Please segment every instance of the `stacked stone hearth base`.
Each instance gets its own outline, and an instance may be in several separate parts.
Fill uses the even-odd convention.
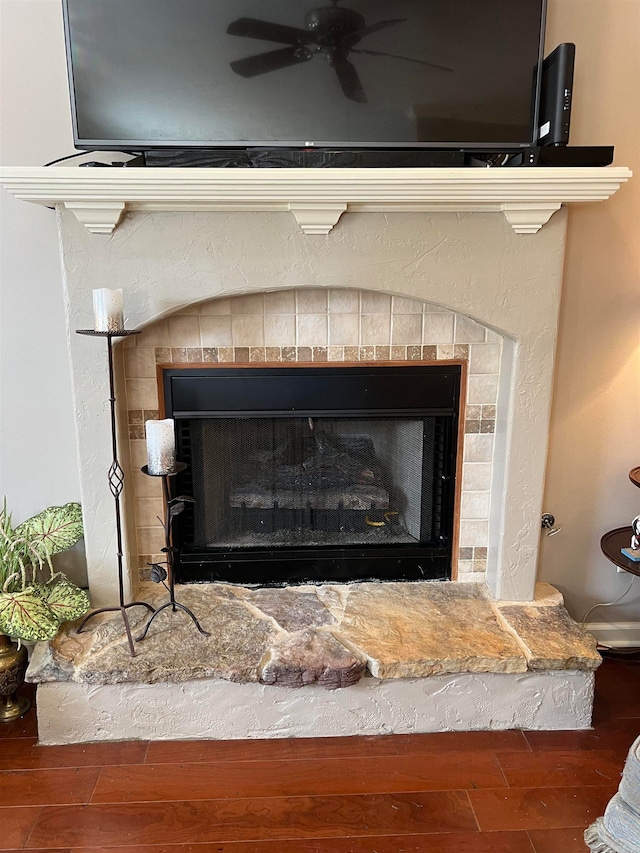
[[[487,729],[578,729],[590,726],[593,694],[593,672],[600,663],[594,639],[573,622],[563,608],[560,594],[547,585],[539,585],[534,603],[494,602],[481,584],[367,583],[274,589],[252,589],[216,584],[179,587],[178,599],[195,611],[211,637],[201,637],[185,615],[165,610],[154,622],[136,657],[130,657],[119,613],[95,618],[88,632],[78,635],[71,626],[50,643],[36,646],[27,679],[38,683],[37,706],[41,742],[48,744],[102,740],[143,739],[309,737]],[[162,589],[151,585],[142,592],[154,606],[164,601]],[[132,619],[144,619],[143,609],[131,611]]]

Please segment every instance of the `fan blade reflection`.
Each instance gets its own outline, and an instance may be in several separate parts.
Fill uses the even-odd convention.
[[[361,80],[355,67],[347,60],[345,56],[339,56],[334,59],[333,66],[336,72],[344,94],[348,98],[359,103],[367,103],[367,98]]]
[[[230,66],[235,73],[245,78],[249,78],[273,71],[307,62],[312,59],[313,53],[304,47],[288,47],[277,50],[249,57],[231,62]]]
[[[240,18],[230,24],[227,30],[227,34],[249,38],[283,43],[293,45],[314,43],[314,36],[310,31],[251,18]]]
[[[350,52],[354,53],[365,54],[375,56],[380,56],[399,59],[402,60],[445,71],[453,71],[453,68],[435,63],[394,54],[379,51],[356,48],[352,48]]]
[[[365,27],[352,34],[360,38],[361,38],[393,25],[407,21],[406,17],[401,19],[393,19],[376,23]]]

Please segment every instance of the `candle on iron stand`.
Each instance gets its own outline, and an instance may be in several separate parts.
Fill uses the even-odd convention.
[[[175,425],[173,419],[166,419],[162,420],[146,420],[147,467],[149,475],[168,475],[175,471],[176,463],[175,438]]]
[[[123,293],[122,289],[111,290],[103,288],[93,290],[94,331],[99,332],[118,332],[124,330],[123,301]]]

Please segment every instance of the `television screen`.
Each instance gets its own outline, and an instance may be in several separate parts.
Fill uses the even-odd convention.
[[[326,5],[314,5],[314,0],[64,0],[67,49],[76,145],[80,148],[107,148],[133,151],[160,148],[263,146],[420,148],[425,147],[525,146],[534,142],[546,0],[334,0]]]

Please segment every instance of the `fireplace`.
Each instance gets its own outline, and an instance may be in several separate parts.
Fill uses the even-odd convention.
[[[111,502],[102,495],[112,447],[103,406],[108,393],[102,351],[91,352],[73,330],[91,326],[91,288],[123,287],[128,326],[144,330],[130,351],[130,373],[120,380],[127,390],[127,412],[121,412],[120,429],[132,439],[126,507],[127,592],[134,592],[150,558],[157,557],[163,542],[157,522],[159,486],[144,479],[143,419],[158,412],[154,357],[159,361],[274,361],[273,349],[281,361],[368,361],[424,358],[464,358],[455,348],[467,346],[469,363],[457,580],[485,580],[494,596],[502,600],[531,600],[534,594],[557,323],[566,227],[566,204],[606,200],[632,175],[627,168],[449,169],[301,169],[271,170],[15,168],[3,169],[1,180],[16,197],[57,209],[69,343],[81,497],[85,513],[85,541],[91,597],[96,605],[111,604],[118,596]],[[393,299],[422,304],[422,329],[408,319],[364,318],[360,329],[347,334],[356,317],[340,318],[329,304],[329,328],[308,323],[297,306],[291,318],[267,318],[267,298],[315,291],[367,294],[366,301]],[[243,316],[224,323],[207,316],[197,306],[265,297],[264,323],[252,336]],[[194,307],[203,322],[196,326],[188,312]]]
[[[180,457],[189,467],[178,477],[178,491],[195,498],[176,519],[176,544],[180,549],[178,581],[222,581],[265,585],[328,581],[379,580],[448,580],[452,577],[459,411],[462,364],[425,364],[351,365],[176,368],[164,369],[165,414],[176,419]]]
[[[118,597],[112,502],[104,481],[112,450],[105,400],[109,398],[103,352],[73,332],[90,326],[92,287],[123,287],[128,327],[142,330],[116,348],[120,435],[125,476],[123,499],[127,596],[135,590],[149,561],[162,556],[162,494],[156,478],[145,477],[144,420],[159,416],[157,364],[186,370],[203,363],[248,370],[275,363],[300,370],[305,362],[327,369],[409,362],[465,363],[458,439],[462,449],[454,473],[460,484],[459,528],[450,563],[458,565],[457,581],[486,581],[496,604],[478,583],[306,585],[284,590],[249,590],[217,583],[181,588],[185,596],[207,594],[213,605],[196,609],[219,627],[214,672],[198,654],[192,634],[175,636],[162,645],[163,661],[154,667],[142,656],[125,659],[162,684],[132,685],[63,682],[39,687],[39,716],[49,700],[50,718],[69,723],[65,738],[79,740],[77,718],[92,722],[88,740],[110,737],[235,737],[360,734],[457,728],[540,727],[539,708],[549,706],[551,727],[586,726],[593,678],[583,673],[528,672],[521,639],[514,655],[497,653],[498,671],[486,674],[470,669],[486,669],[487,649],[495,649],[495,630],[511,612],[545,630],[548,614],[529,604],[534,594],[566,217],[562,210],[538,231],[564,199],[586,201],[611,194],[628,175],[627,170],[343,170],[283,170],[288,174],[249,175],[254,170],[22,170],[20,196],[58,207],[88,572],[94,606],[111,605]],[[301,414],[269,415],[275,436],[263,451],[272,455],[285,420],[296,421],[282,442],[300,466],[309,458],[309,433],[321,427],[334,451],[362,462],[363,437],[376,451],[361,472],[387,466],[374,429],[382,421],[369,413],[330,413],[331,429],[320,423],[328,414]],[[305,682],[330,668],[352,672],[361,655],[371,662],[370,677],[327,701],[313,685],[296,695],[271,690],[283,672]],[[374,506],[368,520],[378,522],[410,497],[398,473],[385,488],[390,509]],[[108,679],[123,677],[117,644],[101,625],[107,653],[100,656]],[[184,652],[196,680],[176,686],[187,675],[181,664],[167,677],[166,656]],[[471,601],[480,601],[487,634],[469,613]],[[238,667],[229,665],[230,649],[238,651]],[[531,669],[538,669],[541,655],[531,652]],[[285,603],[284,614],[271,599],[276,593]],[[542,658],[557,653],[545,640]],[[42,719],[46,741],[57,741]],[[390,591],[397,600],[375,606]],[[250,616],[250,632],[235,616]],[[85,657],[75,637],[68,645]],[[458,602],[458,620],[446,592]],[[384,413],[391,435],[396,420]],[[179,421],[223,420],[187,416]],[[358,426],[344,434],[348,420]],[[453,664],[447,676],[434,675]]]
[[[460,582],[485,580],[495,597],[506,601],[532,599],[538,550],[556,324],[562,268],[566,214],[560,211],[533,238],[515,235],[499,214],[456,213],[449,209],[436,215],[395,209],[393,216],[368,211],[344,217],[331,233],[311,239],[299,230],[289,214],[264,211],[132,212],[104,242],[85,230],[70,210],[59,210],[82,499],[85,510],[86,551],[92,600],[98,606],[112,603],[117,594],[112,513],[104,477],[111,451],[104,401],[107,397],[103,352],[72,332],[91,324],[90,288],[120,285],[126,294],[126,326],[143,330],[118,348],[119,430],[130,442],[123,442],[125,553],[130,591],[148,577],[148,563],[162,558],[161,497],[159,484],[139,471],[145,463],[144,420],[160,416],[156,366],[298,364],[467,361],[463,447],[459,473],[461,484],[458,540],[452,560]],[[189,176],[194,185],[208,178],[199,172]]]

